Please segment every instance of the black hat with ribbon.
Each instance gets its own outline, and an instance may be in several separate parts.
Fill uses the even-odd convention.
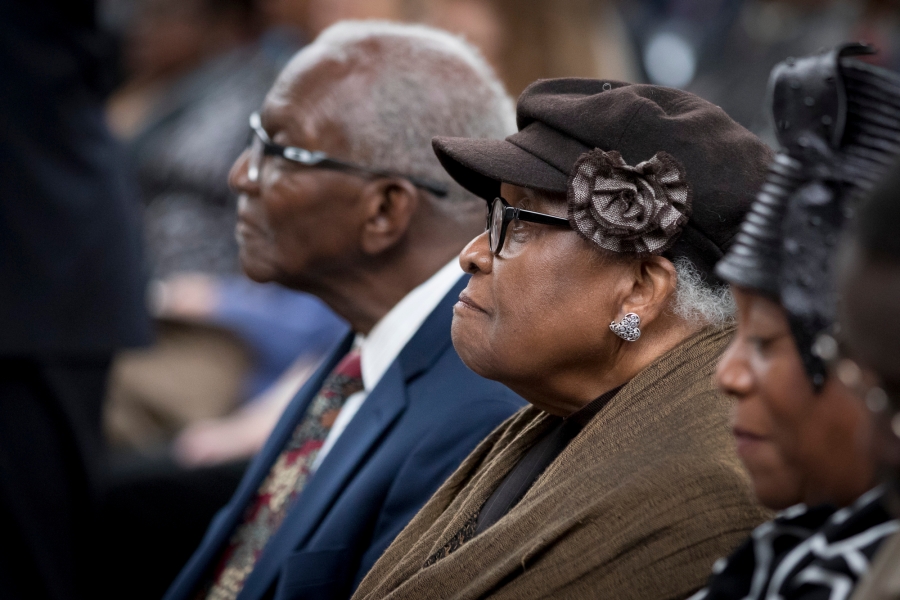
[[[638,254],[660,254],[671,259],[686,257],[708,278],[714,281],[713,267],[729,246],[764,179],[772,153],[767,146],[718,107],[690,93],[666,87],[599,80],[569,78],[536,81],[523,92],[517,104],[518,132],[502,140],[438,137],[433,140],[434,149],[443,166],[460,185],[489,202],[500,195],[500,182],[568,196],[569,221],[579,234],[607,251]]]
[[[837,303],[833,261],[838,238],[859,196],[872,189],[894,164],[900,153],[900,76],[850,57],[873,52],[867,45],[844,44],[834,49],[805,58],[785,60],[774,68],[770,81],[772,110],[781,150],[770,166],[768,175],[731,249],[716,268],[717,275],[729,282],[769,296],[783,304],[808,375],[817,389],[826,382],[825,351],[834,344],[823,344],[822,335],[831,333],[836,321]]]

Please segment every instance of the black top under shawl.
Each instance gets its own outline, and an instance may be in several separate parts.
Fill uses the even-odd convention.
[[[567,418],[555,417],[556,422],[529,450],[507,475],[485,503],[476,519],[475,535],[484,531],[508,513],[524,496],[538,478],[568,445],[616,394],[622,387],[618,387],[604,394]]]

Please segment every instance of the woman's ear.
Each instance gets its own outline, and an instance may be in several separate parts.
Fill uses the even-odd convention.
[[[364,186],[362,193],[362,203],[366,214],[361,235],[361,248],[366,254],[377,255],[395,246],[405,237],[420,201],[418,191],[409,181],[399,178],[380,178]]]
[[[622,307],[623,314],[634,313],[640,317],[642,325],[648,324],[664,313],[676,291],[677,283],[677,274],[673,263],[667,259],[660,256],[652,256],[635,262],[633,285],[623,302]]]

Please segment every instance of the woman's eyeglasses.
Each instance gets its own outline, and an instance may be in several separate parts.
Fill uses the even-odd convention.
[[[515,220],[540,224],[571,228],[568,219],[522,209],[510,206],[506,200],[501,197],[498,197],[488,204],[486,230],[488,234],[490,248],[493,254],[498,255],[502,249],[509,223]]]
[[[439,197],[447,196],[448,188],[446,184],[390,171],[370,168],[353,163],[330,157],[323,152],[307,150],[299,147],[283,146],[272,142],[262,125],[260,116],[258,112],[254,112],[250,117],[251,138],[250,145],[250,155],[248,167],[248,179],[254,182],[258,181],[265,156],[279,156],[289,161],[313,167],[384,177],[399,177],[407,180],[417,187],[424,189]]]

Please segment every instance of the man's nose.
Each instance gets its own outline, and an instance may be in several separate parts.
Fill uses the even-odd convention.
[[[231,189],[237,194],[254,194],[258,192],[258,176],[256,181],[251,180],[248,173],[250,158],[250,148],[244,150],[234,163],[229,173],[228,182]]]
[[[460,253],[459,258],[460,265],[463,270],[468,273],[473,274],[477,272],[486,273],[490,273],[492,269],[492,264],[494,256],[490,249],[487,230],[469,242]]]

